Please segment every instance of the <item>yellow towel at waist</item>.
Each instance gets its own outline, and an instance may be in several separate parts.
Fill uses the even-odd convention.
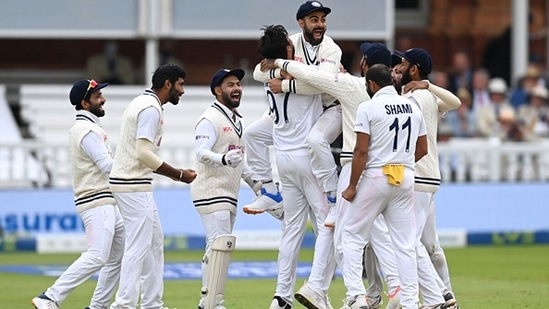
[[[383,165],[382,171],[384,175],[387,175],[387,179],[388,183],[395,186],[399,186],[402,182],[404,173],[405,166],[401,164],[388,164],[384,166]]]

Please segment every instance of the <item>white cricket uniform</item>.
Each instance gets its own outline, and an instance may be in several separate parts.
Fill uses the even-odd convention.
[[[337,169],[331,151],[330,144],[341,134],[341,108],[337,105],[333,106],[334,98],[323,94],[322,100],[324,105],[328,107],[317,121],[307,137],[310,156],[314,173],[321,183],[324,192],[335,191],[337,187]],[[340,48],[330,37],[325,35],[322,42],[318,46],[313,46],[304,39],[302,32],[290,36],[295,48],[295,54],[294,59],[299,62],[314,66],[321,71],[334,73],[338,72],[342,53]],[[264,171],[271,169],[268,153],[258,148],[272,144],[264,133],[268,131],[269,121],[260,118],[261,125],[249,126],[247,133],[255,138],[246,139],[246,147],[250,150],[248,154],[248,163],[253,170],[264,174],[257,177],[266,177],[270,175]],[[320,94],[319,90],[297,80],[282,80],[282,92],[306,95]],[[273,69],[267,72],[261,72],[259,64],[255,68],[253,75],[255,80],[265,83],[274,78],[280,78],[280,69]]]
[[[397,265],[401,286],[401,303],[404,308],[417,308],[418,298],[416,255],[415,250],[415,222],[413,212],[413,196],[415,157],[415,148],[418,136],[426,135],[425,123],[418,107],[411,101],[398,95],[393,86],[385,86],[372,97],[371,101],[360,105],[357,111],[355,131],[371,135],[367,161],[357,188],[357,194],[349,206],[343,231],[343,275],[348,297],[367,294],[362,281],[362,253],[369,239],[370,231],[376,217],[383,213],[395,248]],[[404,165],[402,184],[398,187],[388,183],[388,177],[382,173],[382,167],[391,164]]]
[[[354,146],[356,142],[356,134],[354,130],[357,109],[360,103],[368,101],[370,97],[367,92],[364,78],[341,72],[333,73],[323,72],[312,67],[303,65],[297,62],[280,59],[276,59],[275,65],[290,73],[298,81],[302,81],[337,99],[340,103],[342,110],[343,145],[340,159],[342,167],[339,179],[336,205],[337,209],[337,218],[334,233],[334,240],[336,260],[341,268],[343,250],[341,237],[344,224],[342,222],[349,204],[347,200],[340,198],[342,191],[349,185],[350,169]],[[374,222],[370,242],[380,263],[382,271],[388,283],[389,294],[393,293],[400,285],[397,272],[393,246],[383,217],[379,216]],[[379,278],[378,271],[374,269],[373,273],[367,269],[368,280],[370,284],[369,296],[379,296],[383,288],[383,283]],[[376,263],[372,260],[366,260],[367,263]]]
[[[421,110],[427,126],[428,146],[428,154],[417,162],[415,176],[415,209],[418,245],[417,249],[419,274],[420,290],[426,305],[434,305],[445,301],[442,296],[446,289],[450,289],[448,270],[443,250],[440,246],[436,232],[434,215],[435,211],[434,194],[438,191],[441,180],[438,157],[437,144],[437,131],[439,114],[458,108],[460,104],[459,99],[445,89],[430,84],[428,89],[416,90],[405,95],[417,103]],[[440,259],[445,259],[441,269],[444,280],[442,280],[430,259],[429,255],[435,255]],[[429,222],[429,227],[425,229],[427,222]],[[435,96],[439,95],[442,99]]]
[[[191,195],[194,204],[201,217],[206,234],[206,246],[202,266],[203,274],[202,278],[203,290],[208,286],[207,264],[203,262],[211,255],[211,244],[219,235],[232,234],[237,212],[238,195],[240,187],[240,179],[243,172],[244,162],[235,168],[223,165],[221,158],[228,151],[234,149],[245,149],[242,137],[244,129],[240,119],[242,117],[217,101],[200,116],[195,129],[195,168],[198,176],[191,185]],[[219,158],[213,160],[208,158]]]
[[[152,170],[144,165],[137,159],[136,148],[137,139],[146,139],[156,145],[156,154],[159,149],[163,131],[163,111],[160,100],[152,90],[146,90],[143,94],[134,98],[126,108],[122,117],[120,133],[112,171],[109,179],[110,187],[113,192],[124,221],[126,232],[126,242],[118,291],[114,302],[110,309],[119,309],[136,308],[141,291],[141,308],[162,308],[164,260],[164,236],[152,190]]]
[[[320,95],[307,96],[290,93],[273,94],[266,85],[267,96],[273,110],[273,143],[282,186],[284,190],[284,208],[285,212],[281,240],[281,245],[279,249],[277,285],[275,295],[284,298],[288,303],[293,303],[293,294],[296,281],[296,268],[302,242],[305,234],[308,215],[311,210],[315,215],[318,232],[312,268],[308,283],[314,290],[325,294],[324,281],[326,277],[332,278],[335,265],[334,260],[334,253],[331,230],[323,225],[326,214],[327,201],[319,184],[312,171],[306,138],[311,129],[322,113],[323,109]]]
[[[69,144],[73,185],[75,196],[76,210],[83,222],[87,241],[87,250],[80,255],[55,282],[52,286],[45,291],[45,295],[58,304],[62,304],[74,289],[100,270],[98,281],[90,304],[90,308],[106,308],[115,292],[120,274],[120,268],[124,247],[124,226],[113,196],[109,189],[108,180],[108,174],[111,170],[113,159],[107,135],[100,125],[99,117],[87,111],[81,110],[76,112],[76,121],[69,133]]]

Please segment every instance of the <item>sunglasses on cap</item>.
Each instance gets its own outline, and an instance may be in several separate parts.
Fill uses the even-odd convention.
[[[98,83],[93,79],[89,80],[89,83],[86,91],[82,99],[83,99],[84,101],[87,96],[90,90],[95,89],[93,88],[97,87]]]

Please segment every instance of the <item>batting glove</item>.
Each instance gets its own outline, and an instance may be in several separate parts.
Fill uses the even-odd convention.
[[[241,151],[238,149],[234,149],[229,151],[222,157],[222,162],[223,164],[231,167],[234,168],[238,167],[238,166],[242,160]]]

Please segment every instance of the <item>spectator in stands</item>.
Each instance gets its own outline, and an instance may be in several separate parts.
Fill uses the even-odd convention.
[[[541,85],[537,85],[531,90],[529,104],[524,104],[519,107],[518,114],[519,119],[524,123],[526,134],[533,139],[537,137],[549,137],[549,109],[547,105],[547,101],[549,97],[549,93],[546,87]]]
[[[530,138],[526,131],[523,123],[518,120],[515,111],[512,109],[506,108],[501,110],[498,120],[499,122],[499,138],[503,141],[512,141],[517,142],[529,140]]]
[[[524,76],[517,81],[517,86],[513,92],[510,99],[511,103],[517,110],[520,106],[529,102],[529,97],[530,93],[534,87],[540,84],[540,73],[536,67],[532,65],[529,65]]]
[[[460,107],[454,111],[450,111],[446,117],[445,121],[451,132],[451,137],[474,137],[476,134],[476,117],[475,112],[471,109],[472,102],[472,98],[470,92],[465,88],[459,88],[456,93],[457,97],[460,99],[461,103]]]
[[[489,105],[490,101],[489,93],[488,89],[488,85],[490,78],[490,74],[485,68],[479,68],[474,71],[473,75],[472,88],[472,110],[476,111],[483,106]]]
[[[133,84],[135,80],[135,74],[132,62],[129,58],[119,54],[118,51],[118,44],[114,41],[110,41],[106,43],[103,54],[92,55],[88,60],[86,66],[86,71],[88,76],[97,80],[101,80],[113,84]]]
[[[70,294],[78,286],[100,270],[98,282],[89,308],[107,308],[116,288],[120,275],[121,264],[125,242],[125,231],[122,217],[109,187],[108,179],[113,163],[112,152],[108,142],[107,134],[100,125],[100,118],[105,115],[104,105],[106,101],[101,91],[108,83],[98,83],[94,80],[82,80],[75,83],[70,92],[70,101],[77,111],[75,123],[69,132],[69,144],[72,178],[76,210],[83,222],[88,246],[87,250],[42,294],[32,299],[32,303],[36,309],[56,309]]]
[[[515,118],[515,113],[514,109],[507,100],[507,94],[508,88],[504,79],[500,78],[494,78],[490,80],[488,87],[489,95],[489,103],[478,108],[477,113],[477,126],[480,136],[485,137],[503,137],[505,135],[502,126],[501,119],[505,120],[504,121],[503,125],[507,126],[512,118],[513,122]]]
[[[459,88],[465,88],[472,92],[473,86],[473,70],[471,64],[470,58],[468,54],[465,50],[458,50],[453,54],[452,61],[452,67],[451,72],[448,79],[449,79],[448,88],[451,92],[456,93]]]
[[[432,83],[440,87],[447,89],[449,88],[449,77],[447,72],[446,71],[438,70],[434,70],[431,74],[430,78]]]

